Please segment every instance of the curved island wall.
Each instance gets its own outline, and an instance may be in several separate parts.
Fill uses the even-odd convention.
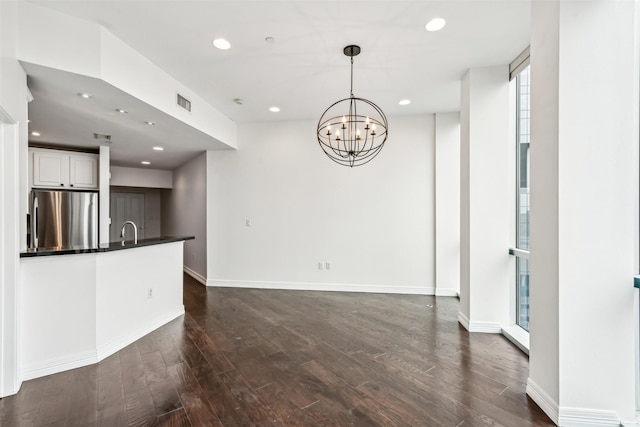
[[[22,381],[96,363],[184,313],[182,294],[183,278],[183,242],[193,237],[165,238],[141,240],[138,245],[113,243],[97,249],[81,250],[25,252],[21,254],[21,338],[20,354]]]

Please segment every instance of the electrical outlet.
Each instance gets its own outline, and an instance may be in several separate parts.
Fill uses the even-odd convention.
[[[152,288],[148,288],[148,297],[150,300],[153,296],[153,290]]]
[[[324,268],[324,266],[322,262],[318,262],[318,270],[323,270]]]
[[[324,264],[325,270],[330,270],[331,268],[331,263],[329,262],[325,262]]]
[[[251,219],[246,219],[245,222],[245,226],[247,227],[251,227],[252,223]]]

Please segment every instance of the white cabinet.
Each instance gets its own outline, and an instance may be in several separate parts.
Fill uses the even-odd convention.
[[[68,180],[68,165],[69,158],[68,154],[52,150],[40,150],[32,152],[32,161],[33,187],[64,187]]]
[[[32,187],[41,188],[92,189],[98,189],[98,155],[86,153],[68,152],[59,150],[37,149],[30,149],[31,155]]]
[[[69,156],[69,179],[70,187],[86,189],[98,189],[98,155],[79,155],[73,154]]]

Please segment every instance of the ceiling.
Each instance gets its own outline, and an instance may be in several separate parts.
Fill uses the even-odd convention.
[[[509,64],[528,44],[530,3],[526,0],[365,1],[213,0],[182,1],[162,0],[72,0],[28,0],[34,3],[100,24],[237,123],[296,120],[316,120],[330,104],[349,95],[350,74],[349,58],[341,51],[349,44],[359,44],[363,52],[354,58],[354,94],[377,103],[391,119],[395,116],[458,111],[460,98],[460,78],[468,68]],[[35,99],[28,108],[32,126],[41,125],[41,138],[51,134],[44,126],[58,126],[45,141],[79,146],[77,132],[96,131],[113,135],[112,158],[114,165],[138,166],[151,145],[163,145],[166,151],[153,154],[151,168],[172,169],[205,149],[212,149],[211,139],[181,123],[103,82],[72,74],[26,64],[30,87]],[[81,103],[75,79],[102,93],[104,105]],[[435,16],[445,18],[448,24],[439,32],[427,32],[424,25]],[[210,42],[220,36],[231,42],[231,50],[215,49]],[[125,120],[114,110],[126,100],[134,103]],[[129,125],[133,119],[157,122],[152,131]],[[411,99],[411,104],[404,106],[397,104],[401,99]],[[278,114],[268,111],[273,105],[281,108]],[[116,145],[115,140],[128,142]]]

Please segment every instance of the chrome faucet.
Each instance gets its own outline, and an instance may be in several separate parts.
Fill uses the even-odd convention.
[[[134,244],[138,244],[138,232],[136,224],[132,221],[125,221],[122,226],[121,230],[120,237],[123,238],[122,244],[124,245],[125,241],[125,229],[127,224],[129,224],[133,226],[134,234]]]

